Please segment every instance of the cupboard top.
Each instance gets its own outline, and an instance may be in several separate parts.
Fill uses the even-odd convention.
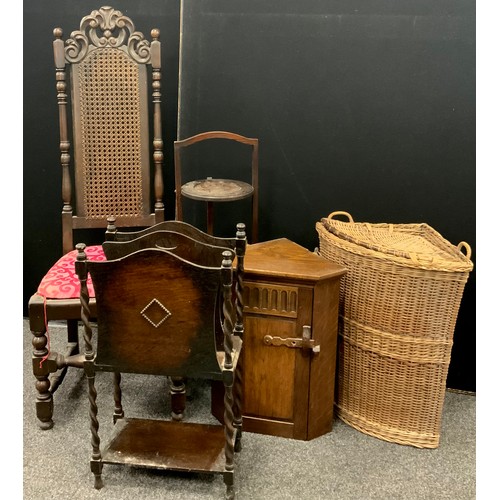
[[[245,257],[245,277],[259,276],[276,277],[297,280],[317,281],[335,277],[339,277],[346,273],[346,269],[330,261],[285,238],[272,240],[248,245]]]

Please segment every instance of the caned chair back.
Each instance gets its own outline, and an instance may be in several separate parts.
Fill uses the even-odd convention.
[[[63,248],[66,253],[73,248],[73,229],[106,227],[106,218],[112,214],[122,227],[149,226],[163,220],[163,188],[161,171],[163,159],[161,133],[160,94],[160,53],[159,30],[151,30],[152,42],[146,40],[143,34],[136,30],[131,19],[111,7],[103,7],[80,20],[80,30],[73,31],[64,42],[62,29],[55,28],[54,51],[59,108],[63,191]],[[148,99],[150,91],[153,97],[151,120]],[[74,173],[69,171],[73,153]],[[155,206],[153,212],[151,196],[154,190]],[[153,139],[150,138],[150,124],[153,125]],[[151,167],[154,162],[154,175]]]

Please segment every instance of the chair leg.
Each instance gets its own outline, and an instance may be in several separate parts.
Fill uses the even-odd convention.
[[[91,472],[94,474],[94,489],[100,489],[104,486],[102,479],[102,458],[100,450],[100,439],[98,433],[99,425],[97,417],[97,393],[95,387],[95,374],[89,373],[92,369],[87,366],[86,369],[88,384],[88,391],[90,407],[90,411],[89,412],[91,424],[90,426],[91,430],[92,455],[90,463]]]
[[[102,478],[102,473],[103,465],[101,461],[97,461],[91,460],[90,464],[91,470],[91,471],[94,475],[94,488],[98,490],[102,489],[104,485]]]
[[[186,405],[186,396],[185,379],[182,377],[171,377],[170,393],[171,399],[171,406],[172,410],[171,415],[173,420],[179,421],[184,418],[184,413]]]
[[[235,449],[234,444],[234,430],[233,423],[234,419],[233,408],[233,387],[232,382],[225,381],[224,412],[225,451],[225,462],[224,481],[226,485],[226,500],[231,500],[235,498],[234,483],[234,453]]]
[[[235,498],[234,481],[234,474],[232,471],[231,473],[225,472],[224,475],[224,481],[226,485],[226,489],[225,500],[234,500]]]
[[[122,405],[121,379],[121,372],[114,372],[114,397],[115,407],[113,417],[113,423],[116,424],[117,420],[124,418],[124,413]]]
[[[43,430],[47,430],[52,428],[54,423],[52,419],[53,413],[53,397],[50,388],[49,374],[51,373],[48,363],[41,362],[44,357],[48,354],[46,333],[45,328],[40,326],[37,331],[32,330],[33,337],[32,344],[34,349],[32,358],[33,368],[33,373],[36,379],[35,386],[37,391],[36,400],[36,415],[39,421],[39,427]]]
[[[233,410],[234,414],[234,424],[236,435],[234,448],[235,452],[240,452],[242,447],[241,443],[242,433],[242,400],[241,396],[242,392],[242,365],[239,363],[235,371],[235,375],[234,390],[233,394],[234,398]]]

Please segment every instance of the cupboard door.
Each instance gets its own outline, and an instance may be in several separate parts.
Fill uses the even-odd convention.
[[[309,389],[310,350],[286,346],[281,340],[302,338],[303,326],[311,326],[312,297],[313,293],[312,288],[247,281],[245,285],[245,327],[243,357],[243,410],[245,430],[301,439],[305,439],[307,435],[307,425]],[[264,343],[266,335],[274,339],[271,345]]]

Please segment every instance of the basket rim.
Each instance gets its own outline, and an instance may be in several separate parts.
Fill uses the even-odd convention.
[[[388,223],[365,223],[355,222],[351,219],[347,222],[324,217],[315,225],[320,236],[328,236],[327,240],[339,247],[362,256],[369,256],[400,264],[406,267],[421,269],[454,272],[470,272],[474,266],[468,255],[463,254],[460,247],[465,246],[470,255],[470,247],[464,241],[455,246],[429,225],[425,223],[392,224]],[[393,235],[401,235],[414,242],[416,246],[424,240],[427,245],[420,250],[414,250],[410,251],[380,243],[380,235],[387,235],[389,242],[393,239]],[[379,238],[378,242],[372,235],[375,231]],[[429,248],[436,249],[430,253]]]

